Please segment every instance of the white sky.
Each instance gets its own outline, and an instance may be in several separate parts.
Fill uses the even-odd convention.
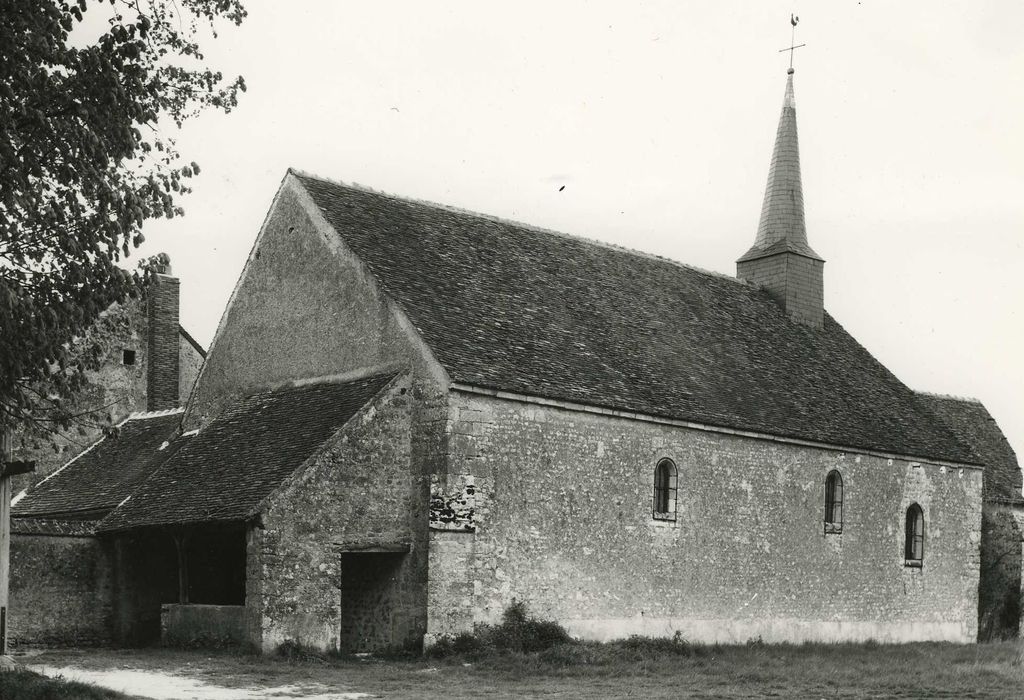
[[[981,398],[1024,457],[1024,333],[1021,328],[1024,293],[1024,2],[955,2],[744,2],[336,2],[248,0],[249,19],[239,28],[221,26],[220,38],[205,45],[208,61],[228,75],[244,74],[249,89],[232,115],[206,113],[179,135],[180,150],[203,167],[181,220],[148,222],[142,255],[166,250],[182,283],[182,324],[207,346],[274,194],[288,166],[402,195],[432,200],[640,249],[732,275],[736,260],[754,239],[785,82],[790,11],[798,15],[795,86],[808,234],[812,247],[825,258],[825,308],[911,388]]]

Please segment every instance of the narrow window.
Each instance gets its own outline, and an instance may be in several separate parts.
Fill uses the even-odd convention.
[[[136,355],[136,351],[132,349],[123,349],[122,357],[123,365],[130,366],[135,364]]]
[[[653,518],[660,520],[667,520],[674,521],[676,517],[677,471],[675,464],[670,459],[662,459],[656,466],[654,481]]]
[[[836,470],[832,470],[827,476],[825,483],[825,507],[824,530],[826,534],[832,533],[837,534],[842,533],[843,519],[843,482],[840,473]]]
[[[924,521],[923,512],[920,506],[914,503],[907,509],[905,527],[905,565],[922,567],[924,540]]]

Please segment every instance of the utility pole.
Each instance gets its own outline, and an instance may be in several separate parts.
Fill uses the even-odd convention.
[[[12,494],[12,476],[34,471],[34,462],[17,461],[13,460],[13,430],[2,422],[4,417],[0,416],[0,671],[9,670],[15,666],[7,656],[8,628],[8,610],[10,567],[10,509]]]

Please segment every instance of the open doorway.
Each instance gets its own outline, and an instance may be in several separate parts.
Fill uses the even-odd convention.
[[[407,553],[383,552],[341,553],[341,592],[339,646],[341,651],[350,653],[375,651],[405,645],[407,636],[407,620],[401,602],[400,568]]]

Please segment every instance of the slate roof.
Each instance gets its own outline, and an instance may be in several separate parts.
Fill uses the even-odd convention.
[[[806,232],[799,155],[798,137],[792,71],[787,76],[786,89],[771,162],[755,243],[739,260],[744,261],[790,251],[818,260],[823,260],[809,246]]]
[[[182,439],[183,443],[132,495],[130,499],[104,519],[96,531],[107,532],[140,527],[245,520],[253,516],[258,505],[393,378],[392,374],[375,376],[344,382],[327,382],[290,386],[256,393],[238,401],[193,436]]]
[[[936,416],[954,433],[973,448],[985,464],[984,488],[983,493],[985,499],[1013,503],[1024,503],[1021,493],[1022,475],[1015,453],[996,422],[981,402],[971,399],[923,393],[919,394]]]
[[[133,416],[119,426],[114,433],[103,438],[51,476],[33,487],[26,496],[13,506],[11,513],[13,519],[32,518],[81,520],[102,517],[128,497],[159,465],[171,453],[157,449],[176,431],[183,413],[177,409]]]
[[[978,463],[971,450],[947,431],[907,388],[826,314],[822,330],[795,323],[765,292],[740,281],[653,256],[451,208],[408,200],[293,172],[341,238],[361,258],[381,287],[403,309],[454,382],[836,445],[967,463]]]
[[[73,520],[26,518],[11,518],[11,530],[12,534],[29,535],[69,536],[85,537],[93,535],[99,520]]]

